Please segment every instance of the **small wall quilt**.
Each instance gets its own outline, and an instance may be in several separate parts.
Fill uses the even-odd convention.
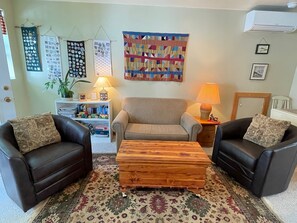
[[[27,71],[34,71],[41,72],[42,70],[41,64],[40,61],[40,57],[38,49],[38,48],[37,27],[33,26],[35,27],[21,27],[22,35],[24,50],[26,65]]]
[[[59,38],[56,36],[42,36],[42,39],[44,47],[45,60],[45,64],[47,68],[48,74],[48,78],[50,79],[59,78],[63,77],[62,76],[61,55],[60,48]]]
[[[69,76],[72,77],[81,78],[85,78],[86,76],[86,69],[85,50],[85,46],[84,41],[67,41],[68,58],[69,70]]]
[[[104,41],[106,40],[95,40],[93,41],[94,53],[94,58],[95,74],[99,76],[108,76],[112,75],[111,60],[111,44],[110,40]]]
[[[161,33],[137,32],[131,32],[123,31],[124,45],[124,49],[125,69],[124,78],[128,80],[136,80],[159,81],[172,81],[181,82],[183,79],[183,69],[186,51],[186,47],[189,35],[190,34]]]

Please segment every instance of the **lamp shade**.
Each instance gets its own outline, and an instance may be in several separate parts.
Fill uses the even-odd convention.
[[[208,104],[212,104],[210,105],[216,104],[220,104],[220,98],[218,85],[215,83],[207,83],[203,84],[201,89],[197,97],[197,101],[201,103]]]
[[[99,76],[97,80],[94,85],[94,87],[99,88],[110,87],[111,85],[107,78],[103,76]]]
[[[215,83],[205,83],[207,84],[203,84],[201,89],[197,97],[197,101],[201,103],[200,108],[200,118],[203,120],[208,120],[209,118],[210,113],[212,109],[212,105],[215,104],[220,104],[220,100],[219,91],[218,85]]]

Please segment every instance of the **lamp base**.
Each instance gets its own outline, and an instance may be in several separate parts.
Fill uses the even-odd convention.
[[[212,106],[210,104],[206,104],[202,103],[200,106],[200,119],[203,120],[208,120],[209,118],[210,112],[211,114]]]
[[[105,101],[108,100],[108,93],[104,88],[99,92],[99,96],[101,97],[99,97],[101,101]]]

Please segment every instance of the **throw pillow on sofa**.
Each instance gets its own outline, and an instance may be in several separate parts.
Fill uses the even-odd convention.
[[[289,121],[285,121],[273,119],[269,117],[265,116],[261,114],[257,114],[252,120],[252,121],[245,134],[243,138],[261,146],[265,147],[269,147],[281,142],[282,139],[286,130],[287,130],[291,123]]]
[[[61,141],[61,137],[55,126],[54,121],[50,113],[45,113],[47,114],[37,115],[9,120],[10,124],[12,125],[15,137],[19,147],[21,153],[24,154],[41,147],[47,145]]]

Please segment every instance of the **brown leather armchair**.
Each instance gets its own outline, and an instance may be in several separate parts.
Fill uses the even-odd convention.
[[[221,124],[217,129],[213,152],[212,156],[212,160],[216,165],[220,167],[233,177],[240,183],[259,197],[279,193],[287,189],[296,166],[297,162],[297,127],[292,125],[287,129],[281,143],[275,145],[267,148],[258,145],[242,138],[244,135],[252,120],[252,118],[243,118]]]
[[[85,127],[81,125],[69,118],[61,116],[53,115],[55,125],[61,136],[62,142],[51,144],[32,151],[23,155],[19,151],[18,145],[15,138],[12,126],[7,122],[0,127],[0,169],[3,182],[8,196],[21,208],[26,211],[34,206],[42,200],[48,197],[81,177],[85,177],[88,172],[92,170],[92,156],[89,130]]]

